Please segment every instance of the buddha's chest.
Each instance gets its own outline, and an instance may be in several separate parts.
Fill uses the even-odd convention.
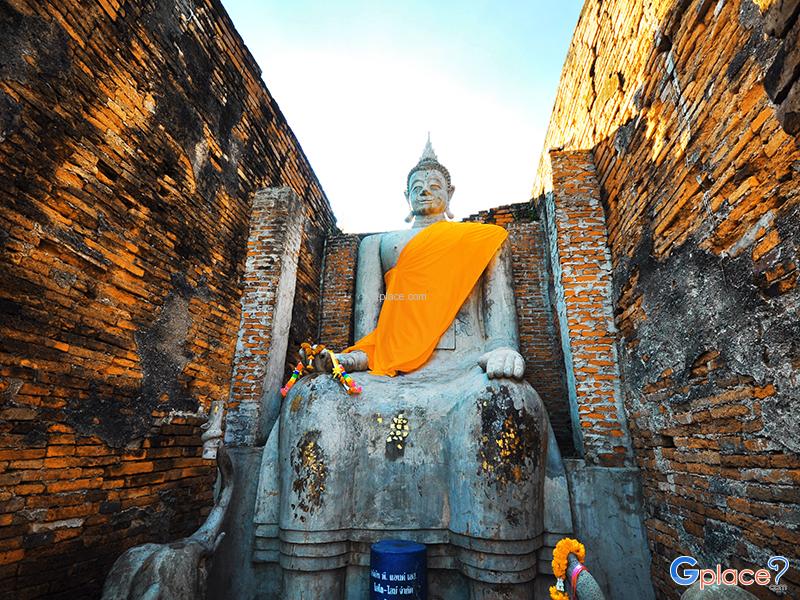
[[[380,243],[380,257],[383,273],[395,267],[400,254],[410,240],[421,231],[421,228],[401,231],[389,232],[382,235]]]
[[[460,308],[454,320],[443,334],[436,346],[436,350],[454,350],[459,349],[468,350],[483,340],[483,321],[481,312],[480,293],[480,279]],[[383,233],[380,243],[380,257],[383,274],[395,267],[400,254],[410,240],[423,229],[412,229],[400,231]],[[421,289],[421,297],[426,296]]]

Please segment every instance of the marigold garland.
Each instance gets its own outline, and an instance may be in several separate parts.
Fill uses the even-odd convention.
[[[325,348],[325,346],[320,344],[311,345],[310,343],[306,342],[301,344],[301,357],[306,361],[305,365],[301,359],[296,366],[290,378],[287,382],[285,386],[281,388],[281,395],[285,397],[299,378],[308,372],[314,372],[314,359],[326,353],[330,356],[332,367],[332,375],[343,387],[349,395],[360,394],[362,390],[345,370],[342,366],[333,352]]]
[[[329,354],[333,365],[332,374],[335,379],[340,383],[349,395],[358,394],[362,393],[362,388],[356,384],[354,380],[350,376],[341,365],[334,353],[329,351]]]
[[[287,382],[285,386],[281,388],[281,393],[282,397],[285,397],[298,379],[304,372],[304,366],[302,362],[298,362],[290,378]]]
[[[581,563],[585,558],[585,546],[573,538],[563,538],[557,544],[553,552],[553,558],[551,563],[553,572],[557,579],[557,585],[549,588],[551,600],[569,600],[564,584],[568,562],[568,554],[574,554]]]

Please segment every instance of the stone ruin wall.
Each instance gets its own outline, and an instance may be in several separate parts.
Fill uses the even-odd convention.
[[[765,0],[646,2],[587,0],[564,67],[547,137],[534,191],[542,204],[552,197],[555,164],[569,168],[570,155],[593,157],[607,229],[623,394],[637,464],[644,487],[647,531],[653,557],[652,576],[659,598],[678,598],[681,591],[669,578],[669,563],[680,554],[693,555],[705,566],[764,568],[770,555],[783,554],[794,561],[780,582],[788,586],[787,598],[800,595],[796,546],[800,543],[800,436],[796,409],[800,391],[800,322],[798,318],[798,244],[800,240],[800,81],[800,24],[798,3]],[[762,599],[776,597],[768,589],[756,586],[750,590]]]
[[[174,540],[193,531],[209,511],[215,474],[214,462],[201,457],[199,417],[184,416],[162,421],[172,410],[191,414],[229,396],[232,358],[240,324],[240,300],[252,197],[261,186],[289,186],[302,201],[307,216],[300,253],[293,329],[302,339],[317,328],[320,270],[324,235],[334,225],[329,205],[296,140],[260,78],[260,71],[217,0],[123,3],[113,0],[45,2],[15,0],[0,3],[0,454],[0,599],[97,597],[109,566],[125,548],[145,542]]]

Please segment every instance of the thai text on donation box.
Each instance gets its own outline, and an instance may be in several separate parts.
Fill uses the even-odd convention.
[[[404,540],[385,540],[373,544],[371,548],[370,573],[370,600],[427,600],[427,580],[426,547],[422,544]]]

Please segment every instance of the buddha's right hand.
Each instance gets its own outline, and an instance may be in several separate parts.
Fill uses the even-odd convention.
[[[360,350],[355,350],[351,352],[341,353],[336,355],[340,363],[347,372],[354,372],[365,371],[369,369],[368,361],[368,357],[366,353]]]
[[[366,353],[360,350],[356,350],[351,352],[337,353],[335,355],[342,367],[348,372],[354,372],[365,371],[369,369],[368,361],[368,357]],[[331,371],[333,366],[329,356],[326,355],[325,360],[325,370]]]

